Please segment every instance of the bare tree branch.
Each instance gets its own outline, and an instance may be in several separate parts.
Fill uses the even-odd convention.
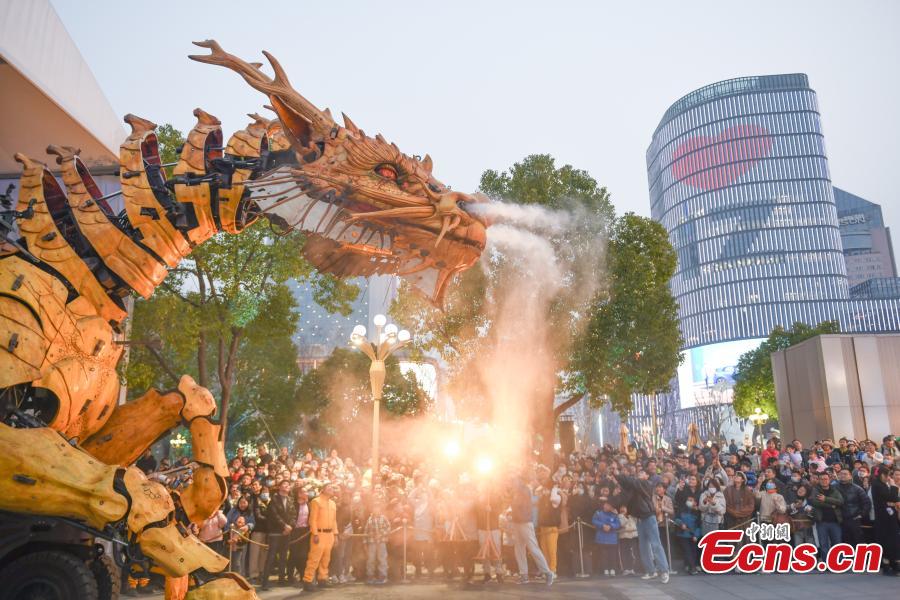
[[[570,398],[554,408],[554,419],[558,419],[567,409],[573,406],[586,397],[586,393],[581,393]]]
[[[157,361],[174,386],[178,385],[180,378],[175,371],[162,354],[160,350],[162,343],[158,340],[123,340],[115,342],[122,345],[139,346],[145,348]]]

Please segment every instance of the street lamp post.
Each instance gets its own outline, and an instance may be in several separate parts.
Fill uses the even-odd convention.
[[[754,428],[759,428],[760,434],[760,445],[762,445],[762,426],[769,420],[769,414],[763,413],[761,408],[757,406],[754,410],[754,413],[749,416],[749,420],[754,424]]]
[[[406,330],[399,330],[395,324],[386,324],[387,320],[384,315],[379,314],[374,317],[373,322],[376,328],[376,334],[373,341],[366,338],[366,326],[358,325],[354,328],[350,339],[351,343],[369,357],[371,361],[369,372],[373,406],[372,463],[372,475],[371,484],[374,490],[376,474],[379,469],[379,422],[380,404],[385,378],[385,360],[395,351],[409,343],[411,334]]]
[[[176,460],[180,458],[180,453],[181,449],[187,442],[183,434],[179,431],[170,441],[170,446],[174,448],[174,452]]]

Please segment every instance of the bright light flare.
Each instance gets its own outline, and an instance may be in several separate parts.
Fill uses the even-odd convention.
[[[493,469],[494,465],[493,461],[490,457],[486,456],[481,456],[476,459],[475,467],[478,472],[482,474],[486,474],[490,473]]]
[[[444,449],[444,453],[447,458],[453,459],[458,457],[461,452],[461,448],[458,442],[453,439],[445,444]]]
[[[376,327],[384,327],[387,321],[386,316],[382,314],[378,314],[373,318],[373,322]]]

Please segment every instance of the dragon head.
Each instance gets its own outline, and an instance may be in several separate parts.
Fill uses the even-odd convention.
[[[397,274],[425,293],[433,303],[440,305],[451,277],[475,264],[485,247],[487,222],[471,206],[488,200],[484,195],[455,192],[432,175],[432,158],[406,155],[380,135],[370,137],[343,114],[343,126],[335,122],[329,110],[319,109],[292,88],[280,63],[265,51],[274,72],[274,79],[262,72],[260,63],[249,63],[226,52],[212,39],[194,44],[212,51],[209,55],[191,55],[192,60],[226,67],[238,73],[254,88],[266,94],[292,147],[287,158],[271,164],[269,169],[247,185],[251,198],[260,212],[284,230],[301,230],[307,234],[306,257],[321,271],[341,276],[366,276],[376,274]]]

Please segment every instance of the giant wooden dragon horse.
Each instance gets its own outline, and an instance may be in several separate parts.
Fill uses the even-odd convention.
[[[476,263],[485,245],[485,221],[469,208],[484,198],[453,191],[432,176],[432,159],[407,156],[380,135],[369,137],[344,114],[342,126],[294,90],[279,62],[266,53],[275,77],[266,76],[260,63],[249,63],[225,52],[214,40],[196,43],[211,53],[189,58],[235,70],[254,88],[267,95],[278,120],[258,118],[224,145],[219,120],[201,110],[169,178],[160,159],[154,123],[130,114],[124,118],[133,130],[120,149],[120,177],[124,211],[114,213],[74,148],[51,145],[65,189],[42,163],[17,153],[23,167],[17,207],[3,213],[0,261],[0,511],[66,518],[98,533],[122,540],[167,578],[167,597],[255,598],[253,588],[238,575],[224,572],[228,562],[189,533],[188,524],[201,522],[216,511],[226,496],[224,448],[213,395],[185,375],[173,392],[150,391],[134,401],[118,406],[120,383],[115,369],[123,353],[124,299],[134,292],[148,298],[168,273],[197,246],[220,232],[237,234],[257,218],[268,218],[275,227],[306,232],[305,255],[319,270],[341,276],[397,273],[439,304],[451,277]],[[190,487],[174,495],[131,464],[155,441],[179,424],[189,427],[197,464]]]

